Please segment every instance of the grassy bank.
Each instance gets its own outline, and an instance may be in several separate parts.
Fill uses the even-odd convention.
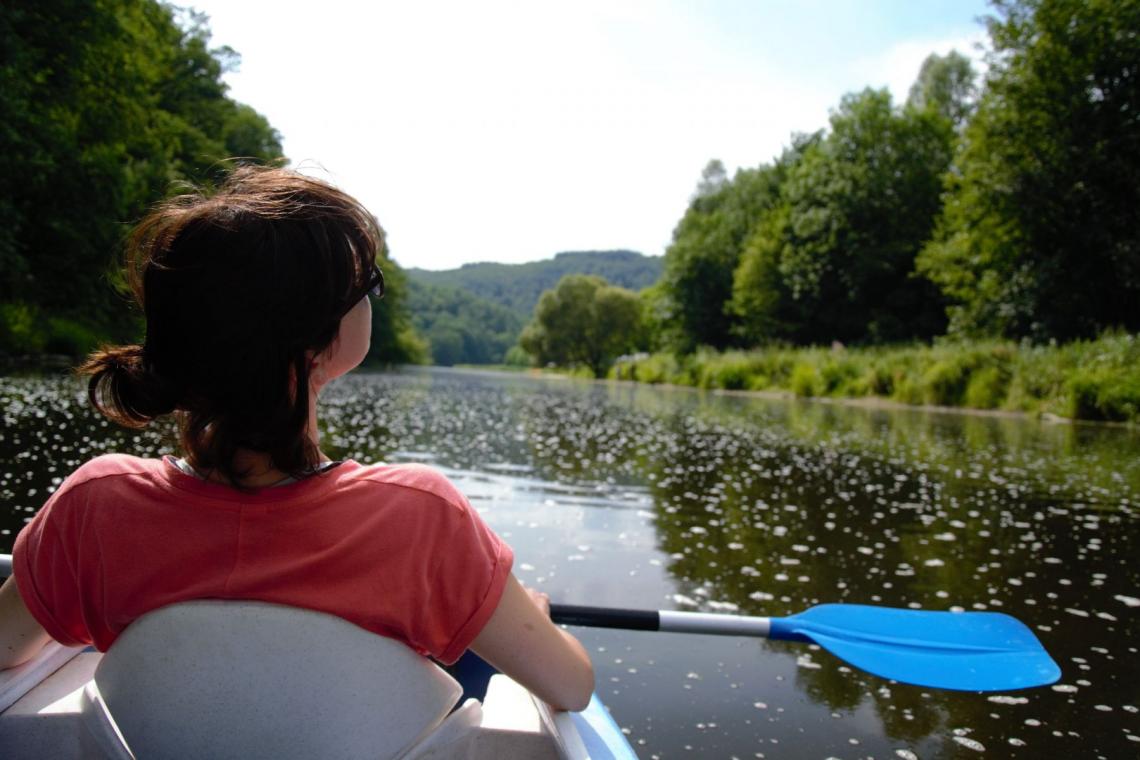
[[[622,360],[610,371],[611,378],[719,389],[791,392],[798,396],[845,398],[878,397],[908,404],[924,404],[1051,414],[1079,419],[1140,422],[1140,335],[1110,334],[1097,339],[1054,346],[1032,346],[998,342],[953,343],[852,349],[796,348],[718,352],[705,349],[685,358],[663,353]]]

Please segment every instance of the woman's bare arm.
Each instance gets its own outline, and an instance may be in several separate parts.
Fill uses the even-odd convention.
[[[579,711],[588,706],[594,687],[594,672],[588,653],[573,636],[554,625],[550,620],[548,607],[543,609],[544,598],[534,599],[511,574],[497,608],[470,648],[497,669],[522,685],[556,709]]]
[[[14,577],[10,576],[0,588],[0,670],[16,666],[32,658],[46,644],[50,641],[50,637],[26,607],[18,591]]]

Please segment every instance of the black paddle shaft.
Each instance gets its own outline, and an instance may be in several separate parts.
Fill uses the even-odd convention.
[[[660,620],[658,611],[606,608],[557,604],[552,604],[550,608],[552,622],[560,624],[631,630],[660,631]]]

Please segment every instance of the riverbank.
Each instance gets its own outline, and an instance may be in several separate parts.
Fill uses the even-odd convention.
[[[1095,340],[1048,346],[1033,346],[1002,342],[956,343],[848,349],[843,347],[714,352],[706,349],[682,358],[665,352],[622,359],[608,373],[611,379],[712,389],[782,394],[796,397],[982,411],[990,413],[1016,413],[1083,420],[1140,423],[1140,339],[1133,335],[1109,334]]]

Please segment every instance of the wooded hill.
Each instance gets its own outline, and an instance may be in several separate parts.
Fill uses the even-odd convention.
[[[466,264],[457,269],[434,271],[413,268],[406,270],[412,282],[456,288],[505,307],[517,314],[524,321],[529,320],[542,291],[552,289],[566,274],[591,274],[600,276],[612,284],[636,291],[651,285],[661,277],[663,259],[627,250],[561,252],[551,259],[518,264],[507,264],[486,262]]]
[[[568,274],[596,274],[613,284],[637,291],[659,280],[662,270],[662,259],[625,250],[558,253],[553,259],[520,264],[472,263],[453,270],[435,271],[409,268],[408,310],[417,333],[429,343],[432,362],[439,365],[501,363],[507,360],[506,354],[517,342],[524,325],[531,319],[536,303],[543,292],[554,288],[562,277]]]
[[[526,319],[507,307],[454,287],[428,284],[411,278],[406,296],[412,323],[418,335],[428,341],[431,363],[447,366],[458,364],[496,364],[504,362],[507,351],[516,344]]]

